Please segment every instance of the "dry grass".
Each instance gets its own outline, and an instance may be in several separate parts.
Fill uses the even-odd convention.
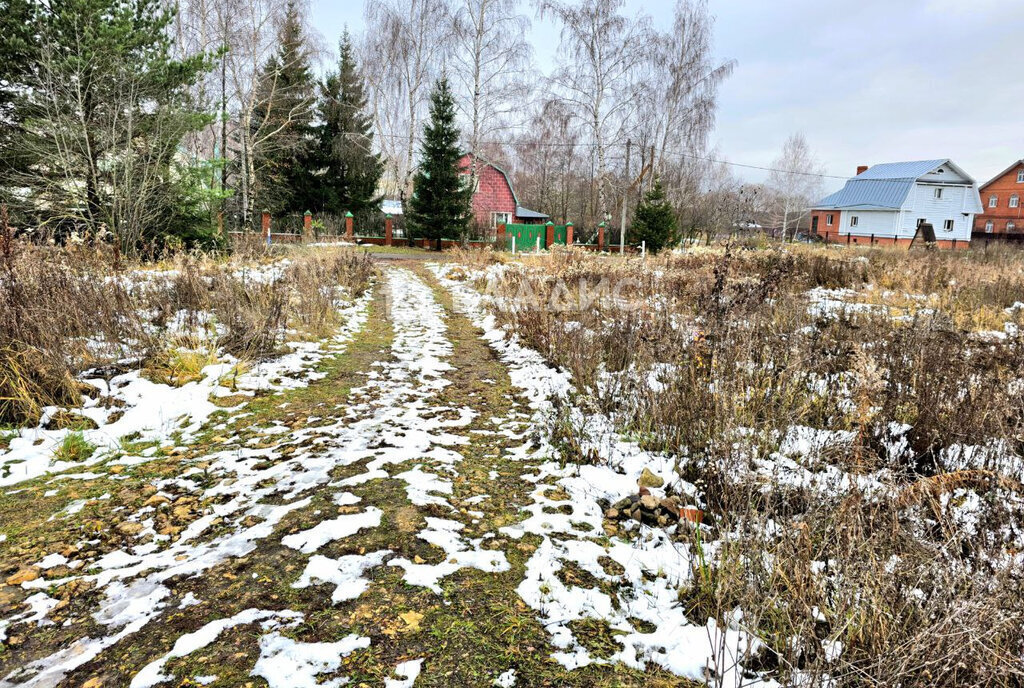
[[[712,521],[705,533],[716,545],[695,569],[693,585],[679,592],[694,618],[729,619],[738,606],[766,646],[746,663],[788,682],[822,686],[830,676],[839,685],[968,685],[1019,686],[1024,679],[1024,570],[1019,555],[1024,538],[1024,497],[1019,476],[1024,444],[1024,336],[1013,332],[1022,312],[1006,310],[1024,299],[1024,254],[1012,250],[960,254],[802,247],[749,250],[733,246],[627,260],[570,251],[523,259],[480,288],[497,297],[496,317],[530,346],[572,373],[580,394],[577,405],[602,411],[646,448],[676,456],[680,477],[695,485]],[[808,291],[815,288],[848,290],[842,300],[868,307],[831,313],[811,307]],[[593,461],[579,452],[575,429],[563,418],[555,439],[571,461]],[[825,441],[793,450],[784,440],[796,428],[811,428]],[[792,459],[804,478],[782,481],[774,471]],[[492,262],[488,256],[465,256],[466,276]],[[814,479],[831,471],[849,476],[845,481],[815,488]],[[1003,330],[1010,323],[1003,339],[977,335],[979,330]],[[826,651],[833,641],[843,645],[838,657]]]
[[[286,262],[264,248],[229,257],[180,254],[155,265],[125,265],[119,256],[106,248],[74,247],[63,249],[26,245],[9,238],[9,229],[0,226],[0,347],[0,423],[21,426],[37,424],[44,406],[74,407],[80,403],[82,391],[74,377],[88,369],[105,376],[138,366],[153,381],[179,386],[200,378],[202,368],[214,361],[219,350],[250,361],[278,354],[287,339],[318,339],[328,335],[338,326],[338,309],[366,289],[374,268],[367,256],[349,252],[291,251]]]

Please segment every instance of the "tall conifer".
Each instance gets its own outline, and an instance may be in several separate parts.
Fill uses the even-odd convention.
[[[467,232],[471,211],[472,188],[467,184],[467,177],[460,174],[459,165],[461,154],[458,145],[459,131],[455,123],[455,106],[452,94],[446,77],[442,77],[436,84],[431,97],[430,121],[425,125],[420,164],[413,179],[414,188],[407,213],[409,226],[414,235],[435,240],[439,249],[441,238],[459,238]]]
[[[338,214],[351,212],[360,219],[368,218],[376,209],[380,202],[377,187],[383,171],[383,164],[379,155],[375,154],[371,118],[367,112],[367,101],[363,79],[358,69],[349,35],[346,30],[340,41],[338,71],[328,75],[322,84],[319,112],[321,122],[318,128],[315,164],[311,165],[316,172],[315,195],[310,208]]]

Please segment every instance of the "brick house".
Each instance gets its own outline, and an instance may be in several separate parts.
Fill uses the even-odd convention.
[[[1024,240],[1024,214],[1022,214],[1022,201],[1024,201],[1024,160],[1018,160],[994,178],[980,187],[981,198],[984,211],[976,217],[973,232],[975,238],[993,237],[1002,239],[1020,241]]]
[[[476,224],[482,233],[493,234],[499,224],[521,223],[526,224],[544,224],[550,219],[548,215],[527,209],[520,205],[508,175],[500,168],[477,157],[477,182],[472,201],[472,207]],[[462,173],[468,177],[471,173],[472,154],[465,154],[459,162]]]

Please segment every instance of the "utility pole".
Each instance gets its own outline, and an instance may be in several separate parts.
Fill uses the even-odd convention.
[[[623,192],[620,231],[620,255],[624,255],[625,240],[626,222],[628,199],[629,191],[631,183],[630,178],[630,163],[631,139],[627,139],[625,168],[626,178],[626,187]]]

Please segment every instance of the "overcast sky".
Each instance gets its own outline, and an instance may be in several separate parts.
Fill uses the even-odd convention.
[[[986,181],[1024,155],[1024,78],[1020,36],[1024,26],[1024,3],[1017,0],[826,0],[708,0],[717,18],[715,40],[718,58],[738,60],[736,71],[721,90],[719,119],[711,143],[730,162],[768,166],[790,133],[802,131],[829,175],[852,175],[859,164],[950,157],[979,181]],[[346,22],[355,33],[362,30],[362,3],[352,0],[313,0],[313,24],[332,44]],[[534,18],[531,38],[538,67],[549,68],[558,43],[558,27]],[[631,13],[644,9],[661,28],[671,25],[672,0],[627,0]],[[735,168],[738,176],[755,182],[764,178],[759,172]],[[838,180],[828,180],[826,188],[842,186]]]

